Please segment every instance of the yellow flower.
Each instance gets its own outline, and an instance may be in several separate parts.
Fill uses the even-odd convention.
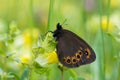
[[[26,30],[23,34],[23,36],[24,42],[26,46],[30,46],[31,42],[31,39],[30,30]]]
[[[58,59],[57,54],[54,50],[52,53],[47,53],[46,56],[48,60],[47,64],[48,63],[49,64],[53,63],[58,62]]]
[[[102,18],[102,29],[104,30],[108,30],[108,32],[111,32],[113,29],[113,24],[109,19],[109,23],[107,22],[107,18],[108,17],[104,16]],[[108,23],[108,27],[107,25]]]
[[[33,29],[31,30],[25,30],[23,33],[24,44],[27,46],[30,46],[34,40],[36,40],[38,37],[39,33],[38,29]]]
[[[30,57],[31,56],[26,55],[22,56],[20,60],[21,60],[22,63],[26,63],[26,64],[30,63]]]
[[[41,66],[43,67],[44,66],[54,63],[58,62],[58,60],[57,55],[55,51],[53,51],[53,52],[39,55],[40,56],[36,58],[35,62],[36,62]]]

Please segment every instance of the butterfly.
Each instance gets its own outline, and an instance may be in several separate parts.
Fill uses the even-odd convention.
[[[91,47],[81,38],[71,31],[64,29],[63,30],[62,24],[61,26],[59,22],[56,27],[57,29],[53,32],[53,36],[57,42],[56,49],[57,55],[60,62],[65,66],[69,68],[73,68],[78,67],[82,65],[88,64],[93,62],[94,60],[95,62],[96,57],[95,53]]]

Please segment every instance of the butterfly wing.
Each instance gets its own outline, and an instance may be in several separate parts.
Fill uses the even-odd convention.
[[[78,36],[72,32],[68,30],[63,29],[61,34],[58,40],[57,39],[58,43],[56,49],[57,47],[57,50],[58,58],[61,63],[65,66],[72,68],[73,67],[79,67],[77,66],[88,64],[92,62],[96,59],[96,56],[94,52],[90,46],[82,39]]]

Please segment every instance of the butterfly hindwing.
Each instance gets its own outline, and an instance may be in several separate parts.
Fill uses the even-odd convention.
[[[88,64],[94,61],[96,58],[95,54],[91,47],[82,39],[74,33],[68,30],[62,29],[63,28],[59,25],[58,27],[57,25],[57,29],[55,33],[54,31],[54,38],[55,36],[58,43],[57,44],[57,48],[56,46],[57,50],[58,58],[61,63],[65,66],[72,68],[75,67],[79,67],[77,66]]]

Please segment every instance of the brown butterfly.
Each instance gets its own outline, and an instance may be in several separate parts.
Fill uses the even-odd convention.
[[[74,33],[68,30],[62,28],[62,26],[60,24],[59,22],[56,27],[58,28],[53,32],[53,38],[54,36],[57,42],[58,42],[56,47],[57,51],[58,58],[61,63],[65,66],[70,68],[79,67],[77,66],[88,64],[93,62],[94,60],[95,62],[96,57],[95,53],[91,47],[82,39]]]

